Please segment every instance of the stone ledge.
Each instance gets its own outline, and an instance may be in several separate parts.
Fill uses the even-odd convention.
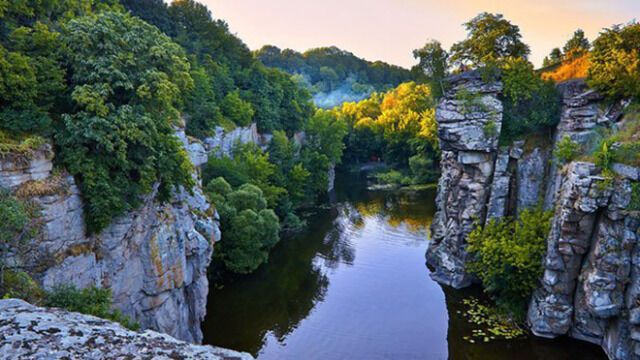
[[[56,359],[60,358],[83,359],[191,359],[222,360],[253,360],[251,355],[226,349],[209,346],[193,345],[153,331],[136,332],[128,330],[113,322],[91,316],[55,309],[36,307],[18,299],[0,300],[0,359]]]

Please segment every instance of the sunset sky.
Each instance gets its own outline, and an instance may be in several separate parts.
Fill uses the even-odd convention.
[[[438,39],[448,48],[454,42],[464,38],[465,32],[461,24],[483,11],[503,13],[507,19],[520,26],[524,41],[530,45],[532,50],[531,60],[538,66],[553,47],[563,45],[577,27],[583,28],[589,38],[593,39],[602,28],[614,24],[627,22],[640,15],[640,0],[403,0],[200,0],[209,6],[215,18],[222,18],[229,23],[231,31],[235,33],[253,49],[269,44],[303,51],[310,48],[334,45],[352,52],[369,60],[380,60],[407,67],[413,66],[412,50],[421,46],[429,39]]]

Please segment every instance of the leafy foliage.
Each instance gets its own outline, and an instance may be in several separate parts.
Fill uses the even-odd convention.
[[[122,0],[123,5],[135,15],[157,26],[166,34],[170,36],[193,57],[193,75],[197,88],[186,97],[185,110],[188,114],[187,131],[190,135],[201,137],[211,135],[214,128],[230,121],[242,126],[255,121],[261,131],[284,130],[290,133],[302,129],[304,122],[314,113],[308,92],[300,87],[289,75],[276,69],[269,69],[256,60],[245,44],[229,31],[228,25],[224,21],[214,19],[206,6],[193,0],[173,1],[170,5],[158,0]]]
[[[354,162],[366,161],[381,156],[388,162],[403,168],[407,168],[409,159],[414,155],[425,154],[437,163],[437,140],[434,103],[429,86],[411,82],[402,84],[396,88],[383,94],[375,94],[370,98],[358,103],[346,103],[340,108],[334,110],[343,121],[348,125],[349,131],[346,146],[347,161]]]
[[[211,181],[206,188],[206,192],[215,203],[220,214],[224,242],[219,248],[218,257],[222,259],[226,267],[233,272],[242,273],[248,273],[252,272],[268,259],[269,250],[279,241],[279,219],[273,210],[267,208],[267,202],[261,189],[255,185],[245,184],[234,190],[223,178],[219,177]]]
[[[413,56],[420,61],[416,66],[423,73],[431,87],[431,90],[435,98],[439,98],[444,95],[444,85],[443,80],[447,74],[448,66],[448,59],[449,55],[446,50],[443,49],[440,42],[433,40],[428,42],[421,48],[413,51]]]
[[[178,121],[178,109],[183,91],[192,87],[193,82],[189,74],[189,64],[182,50],[154,27],[136,18],[121,13],[105,12],[96,16],[73,19],[65,27],[63,42],[68,49],[66,60],[70,73],[70,91],[74,104],[72,113],[63,115],[62,128],[56,137],[60,150],[60,160],[78,180],[85,200],[88,227],[90,231],[99,231],[109,224],[112,218],[138,206],[141,196],[152,192],[155,183],[159,183],[160,199],[166,199],[174,185],[184,185],[190,188],[193,183],[190,173],[191,165],[179,141],[173,134],[172,124]]]
[[[526,59],[530,52],[529,47],[521,41],[521,36],[519,27],[512,24],[500,14],[492,14],[484,12],[480,14],[468,22],[464,24],[467,31],[467,39],[454,44],[451,49],[451,60],[453,64],[462,65],[480,66],[492,63],[498,63],[509,58],[522,58]]]
[[[543,271],[543,265],[542,258],[546,249],[545,240],[550,228],[552,213],[537,209],[521,211],[517,220],[508,219],[496,220],[491,220],[486,226],[477,228],[469,234],[467,251],[471,254],[472,260],[468,265],[468,270],[478,276],[482,281],[486,292],[496,296],[498,304],[510,312],[517,313],[523,311],[531,293],[537,286]]]
[[[616,26],[604,30],[594,42],[590,57],[591,65],[587,82],[593,88],[612,99],[625,98],[640,98],[640,66],[637,66],[640,62],[640,24],[635,23],[624,26]]]
[[[22,201],[13,196],[6,190],[0,189],[0,289],[4,294],[14,292],[21,293],[32,288],[24,278],[19,269],[14,269],[8,261],[9,254],[20,256],[28,251],[28,240],[36,236],[40,229],[40,221],[39,207],[34,203]]]
[[[503,103],[504,107],[501,137],[503,142],[535,132],[545,131],[550,132],[556,126],[560,119],[560,96],[553,82],[542,80],[535,72],[531,63],[522,58],[511,58],[505,60],[502,71],[503,89]]]
[[[412,75],[408,70],[381,62],[369,62],[356,56],[349,52],[333,47],[312,49],[302,53],[289,49],[282,50],[274,46],[266,45],[255,53],[256,57],[266,66],[278,68],[296,76],[299,80],[314,96],[317,105],[324,108],[330,108],[348,101],[360,100],[368,96],[372,91],[382,91],[412,79]]]
[[[81,290],[71,285],[59,285],[46,295],[46,306],[53,307],[62,308],[66,310],[95,316],[117,322],[127,328],[134,330],[138,330],[140,326],[129,318],[125,316],[119,311],[111,311],[112,300],[110,289],[97,288],[93,286],[82,289]]]
[[[581,146],[577,143],[572,140],[570,136],[564,136],[557,144],[553,154],[560,164],[566,164],[576,159],[579,154],[581,150]]]

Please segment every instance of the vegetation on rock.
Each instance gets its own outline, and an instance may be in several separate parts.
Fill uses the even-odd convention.
[[[117,310],[111,310],[112,303],[111,292],[109,289],[98,288],[93,286],[81,289],[71,285],[59,285],[46,294],[45,301],[45,306],[61,308],[69,311],[82,313],[114,321],[119,323],[125,327],[132,330],[138,330],[140,326]]]
[[[526,209],[520,213],[517,219],[506,218],[498,220],[492,219],[483,227],[478,227],[468,235],[467,250],[472,258],[468,265],[468,271],[476,275],[482,281],[485,291],[494,296],[498,305],[510,313],[522,318],[531,293],[538,286],[543,270],[542,258],[546,249],[546,238],[550,229],[552,212],[546,212],[539,209],[530,210]]]

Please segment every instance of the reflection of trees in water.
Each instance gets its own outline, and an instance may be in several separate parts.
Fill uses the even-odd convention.
[[[284,340],[310,312],[318,302],[323,301],[329,284],[329,280],[322,267],[314,263],[315,256],[327,247],[319,237],[330,231],[332,222],[323,219],[333,216],[325,212],[317,215],[318,219],[310,224],[309,230],[302,235],[281,242],[272,254],[268,266],[262,266],[256,273],[246,276],[228,276],[222,289],[210,292],[207,317],[203,326],[205,337],[205,343],[249,352],[255,355],[262,348],[266,333],[270,332],[280,341]]]
[[[421,207],[432,200],[417,200],[408,195],[395,196],[389,193],[374,193],[366,192],[349,198],[330,210],[321,210],[307,218],[310,227],[302,234],[282,240],[270,255],[269,263],[248,276],[225,276],[224,288],[210,291],[207,317],[203,326],[205,343],[249,352],[256,355],[263,346],[267,333],[271,334],[281,342],[304,320],[318,303],[324,301],[330,281],[326,273],[327,269],[335,269],[341,264],[354,264],[356,252],[353,240],[356,233],[365,227],[367,218],[374,218],[395,228],[404,223],[411,229],[424,228],[425,220],[432,214]]]
[[[423,231],[430,226],[434,212],[434,200],[433,190],[426,190],[418,192],[402,192],[396,193],[378,192],[370,193],[368,197],[360,201],[355,202],[355,207],[362,217],[376,218],[384,222],[389,226],[393,228],[398,228],[405,225],[409,231],[416,233]]]

